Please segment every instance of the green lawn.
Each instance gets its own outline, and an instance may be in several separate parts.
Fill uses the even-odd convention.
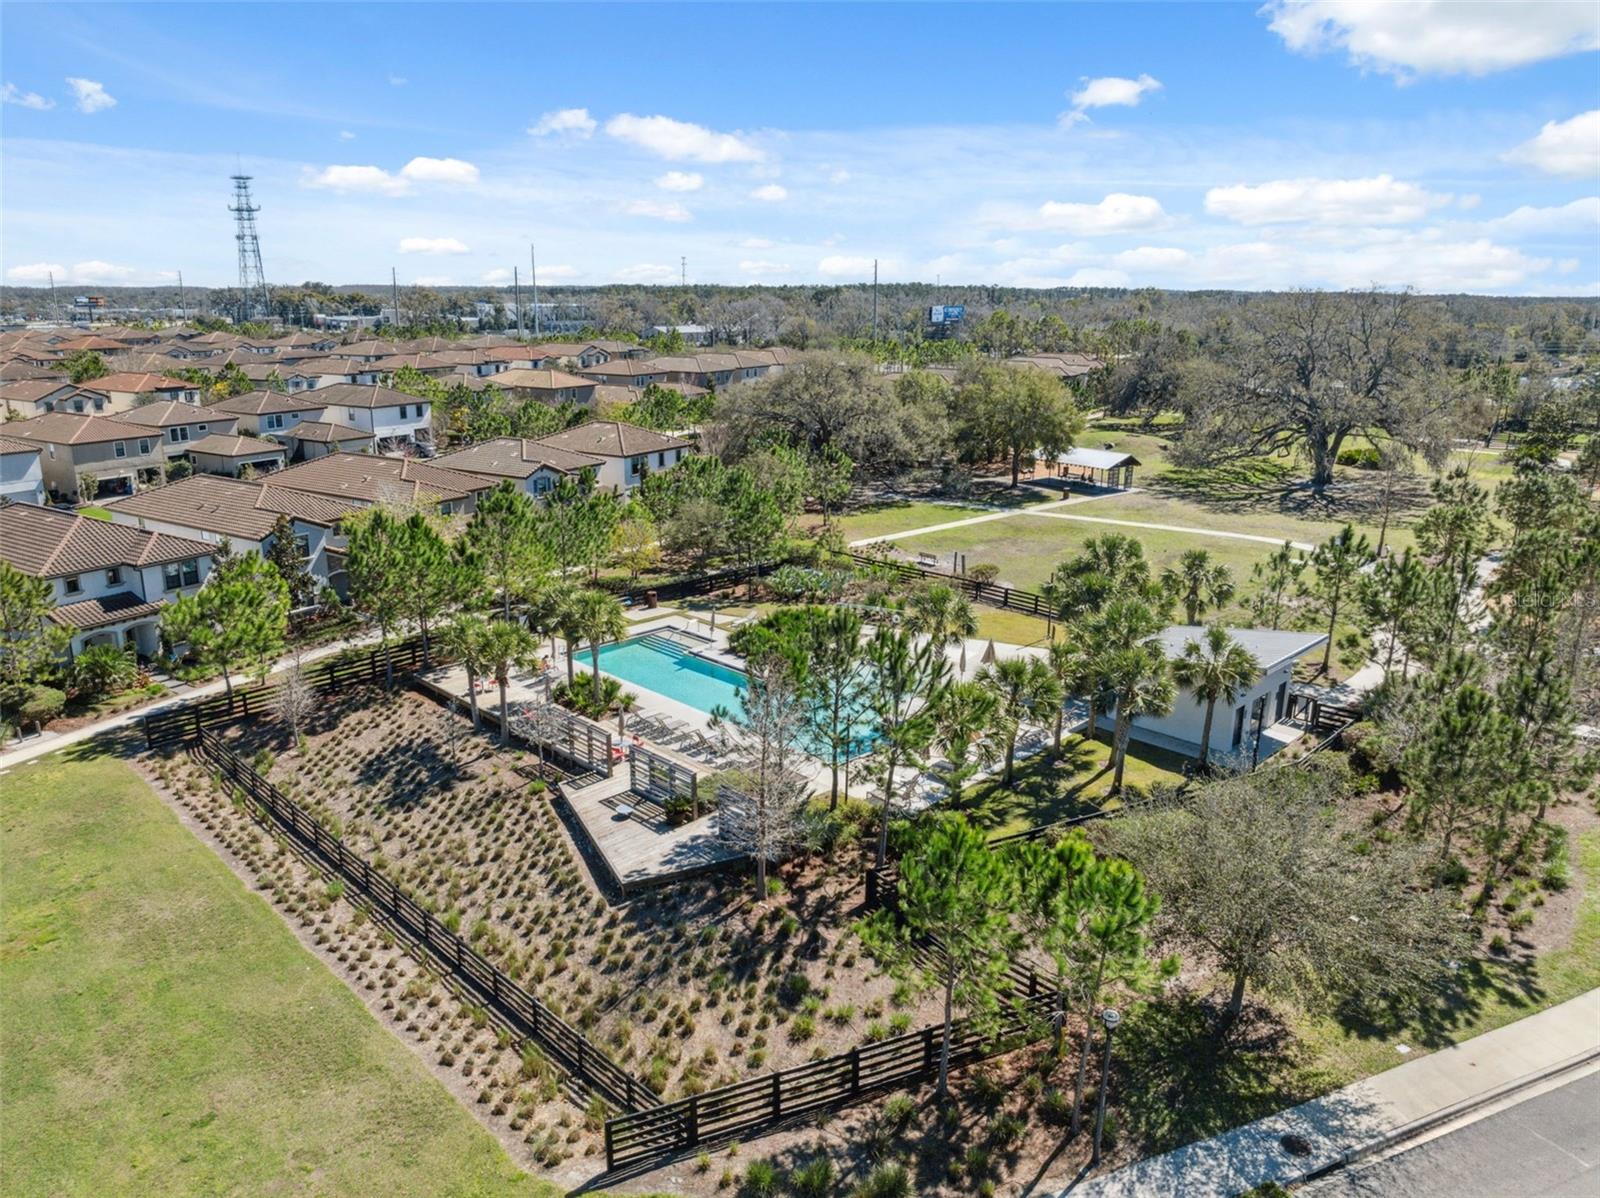
[[[867,538],[874,538],[927,525],[933,525],[983,514],[983,509],[947,503],[900,501],[871,505],[841,518],[838,522],[847,543]]]
[[[977,637],[1015,645],[1029,645],[1047,640],[1048,623],[1043,619],[1015,611],[999,609],[980,603],[975,603],[972,608],[978,624]]]
[[[182,826],[126,764],[112,758],[69,761],[58,755],[16,769],[0,783],[0,986],[0,1066],[3,1070],[3,1171],[9,1193],[64,1195],[553,1195],[560,1190],[524,1175],[405,1047],[378,1024],[347,988],[298,944],[276,914]]]
[[[1111,787],[1110,751],[1105,739],[1089,740],[1080,736],[1064,737],[1062,758],[1054,760],[1048,752],[1019,763],[1012,785],[1006,788],[995,778],[968,788],[961,806],[973,823],[996,836],[1019,832],[1098,809]],[[1174,754],[1134,742],[1129,745],[1125,768],[1125,785],[1146,788],[1157,782],[1179,783],[1182,758]]]

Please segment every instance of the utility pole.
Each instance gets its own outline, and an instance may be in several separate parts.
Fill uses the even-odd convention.
[[[53,271],[47,272],[50,288],[50,312],[52,323],[59,323],[59,312],[55,285],[53,275]]]
[[[391,287],[393,318],[396,328],[401,324],[398,300],[397,271],[392,266],[391,271]]]
[[[875,259],[873,269],[872,310],[872,340],[875,344],[877,339],[878,319],[878,260]]]
[[[537,282],[535,246],[530,241],[530,259],[533,313],[533,330],[536,340],[540,335],[541,329]]]
[[[519,267],[514,266],[513,270],[514,276],[514,302],[516,310],[517,326],[517,336],[520,341],[524,335],[524,326],[523,307],[521,299]]]
[[[686,290],[686,256],[680,256],[680,286]]]
[[[188,320],[183,278],[181,270],[177,272],[180,303],[180,319],[185,322]]]

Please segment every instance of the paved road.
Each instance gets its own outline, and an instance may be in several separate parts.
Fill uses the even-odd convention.
[[[1593,1198],[1600,1193],[1600,1073],[1592,1073],[1394,1156],[1356,1167],[1306,1187],[1300,1193],[1317,1198]]]

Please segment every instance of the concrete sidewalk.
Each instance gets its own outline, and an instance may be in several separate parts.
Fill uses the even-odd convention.
[[[1077,1198],[1139,1198],[1179,1194],[1187,1198],[1230,1198],[1269,1180],[1288,1184],[1337,1162],[1348,1152],[1370,1146],[1408,1125],[1561,1064],[1582,1053],[1600,1051],[1600,992],[1599,988],[1560,1005],[1353,1084],[1312,1101],[1218,1136],[1083,1182],[1061,1192]],[[1312,1147],[1309,1155],[1294,1157],[1281,1146],[1284,1135],[1297,1135]]]
[[[0,755],[0,770],[4,770],[107,732],[131,725],[150,715],[187,704],[191,701],[223,693],[226,683],[220,679],[189,688],[171,698],[127,711],[63,733],[46,733],[19,743],[13,742]],[[370,633],[356,638],[334,642],[302,653],[299,658],[302,665],[307,665],[350,648],[377,643],[380,634]],[[291,668],[296,660],[292,655],[276,662],[269,673],[277,673]],[[239,679],[235,684],[244,685],[247,680]]]

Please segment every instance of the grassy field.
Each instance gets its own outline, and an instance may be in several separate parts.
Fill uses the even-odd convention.
[[[847,543],[867,538],[874,538],[923,526],[937,524],[981,514],[983,509],[947,503],[900,501],[873,505],[841,518],[838,522]]]
[[[0,1015],[6,1189],[15,1194],[215,1194],[554,1195],[560,1190],[523,1174],[409,1051],[378,1024],[349,990],[301,946],[263,900],[250,894],[214,854],[189,834],[127,765],[111,758],[68,762],[57,756],[13,770],[0,789],[0,983],[7,997]]]

